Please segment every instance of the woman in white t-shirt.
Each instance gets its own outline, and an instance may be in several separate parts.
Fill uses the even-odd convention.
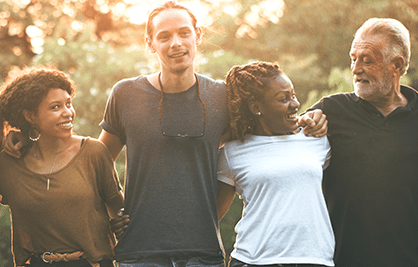
[[[300,105],[296,98],[292,82],[280,69],[278,65],[264,62],[259,62],[241,66],[235,66],[229,72],[226,79],[228,90],[228,103],[232,141],[227,142],[221,149],[219,157],[218,172],[219,187],[218,192],[218,212],[220,218],[226,213],[236,191],[244,201],[243,216],[236,226],[237,237],[230,263],[230,267],[259,265],[280,266],[334,266],[333,259],[335,241],[321,186],[323,170],[327,165],[330,158],[330,148],[327,138],[306,137],[299,127],[296,114]]]

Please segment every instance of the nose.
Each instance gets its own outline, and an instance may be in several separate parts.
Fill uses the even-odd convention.
[[[351,68],[352,74],[357,74],[362,72],[363,71],[362,67],[362,63],[358,60],[356,60],[351,62]]]
[[[73,106],[68,107],[66,106],[64,110],[63,115],[65,117],[73,117],[75,113]]]
[[[291,108],[295,109],[299,109],[300,105],[299,100],[298,102],[297,98],[294,98],[292,102],[291,103]]]
[[[174,34],[172,39],[171,46],[172,47],[180,46],[181,44],[181,39],[179,35],[178,34]]]

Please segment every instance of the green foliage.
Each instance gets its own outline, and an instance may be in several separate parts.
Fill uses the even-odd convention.
[[[232,252],[236,237],[235,226],[242,216],[243,202],[239,195],[236,193],[234,199],[229,209],[220,222],[220,227],[221,235],[225,251],[225,258],[228,262],[231,251]]]
[[[346,69],[342,70],[336,67],[332,69],[330,74],[328,78],[328,87],[331,89],[326,91],[322,90],[321,91],[317,90],[313,90],[309,92],[307,99],[301,106],[299,110],[303,112],[313,105],[321,98],[325,96],[337,93],[346,93],[351,92],[354,90],[352,82],[352,75],[350,69]]]
[[[10,229],[11,225],[10,218],[10,214],[8,206],[4,206],[0,205],[0,241],[1,239],[0,246],[0,267],[12,267],[13,265],[13,261],[10,249],[11,247],[11,234]]]
[[[229,69],[235,65],[240,65],[249,63],[251,60],[242,57],[238,55],[233,52],[221,50],[217,50],[213,52],[203,53],[199,54],[197,62],[198,64],[196,68],[196,71],[201,74],[206,75],[214,79],[219,80],[224,80]]]

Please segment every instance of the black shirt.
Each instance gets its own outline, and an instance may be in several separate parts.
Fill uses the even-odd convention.
[[[331,162],[324,174],[323,188],[335,234],[336,242],[335,262],[337,267],[342,266],[358,267],[363,266],[418,266],[418,117],[417,92],[412,88],[401,86],[401,92],[408,100],[407,106],[398,108],[385,117],[373,106],[353,93],[333,95],[322,99],[311,108],[323,109],[329,124],[328,135],[332,150]]]

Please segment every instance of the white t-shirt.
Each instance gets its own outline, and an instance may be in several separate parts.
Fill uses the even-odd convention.
[[[335,241],[326,205],[322,191],[322,183],[323,171],[326,167],[330,158],[330,147],[326,137],[319,138],[307,137],[302,131],[296,135],[276,136],[264,136],[246,135],[244,142],[237,140],[227,142],[220,151],[218,167],[218,180],[233,186],[244,202],[243,216],[236,226],[237,237],[232,257],[248,264],[318,264],[330,266],[334,266],[333,259]]]

